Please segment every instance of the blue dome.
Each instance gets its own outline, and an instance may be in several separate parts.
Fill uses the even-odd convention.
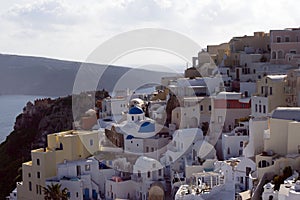
[[[144,133],[143,132],[145,133],[150,132],[154,132],[155,130],[155,124],[148,122],[144,122],[140,127],[140,128],[138,132]]]
[[[129,110],[129,114],[143,114],[143,110],[140,108],[135,106],[133,107]]]
[[[132,135],[128,135],[126,138],[126,140],[130,140],[134,138]]]

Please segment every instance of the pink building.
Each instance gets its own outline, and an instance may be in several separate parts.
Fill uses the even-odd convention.
[[[274,64],[289,64],[295,66],[300,66],[300,28],[287,28],[289,29],[279,30],[271,30],[270,32],[270,36],[271,58],[270,62]]]

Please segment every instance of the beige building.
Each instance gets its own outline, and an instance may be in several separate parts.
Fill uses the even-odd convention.
[[[265,116],[278,106],[285,106],[284,90],[284,86],[286,79],[286,75],[268,75],[257,81],[257,93],[252,96],[251,101],[251,115],[255,117],[261,117]]]
[[[218,67],[220,65],[223,66],[227,66],[230,64],[226,62],[226,58],[230,55],[229,43],[221,43],[223,44],[215,45],[208,45],[207,47],[207,51],[212,59]]]
[[[264,151],[260,154],[256,156],[256,160],[258,176],[260,179],[266,172],[273,172],[276,174],[282,174],[284,167],[290,166],[294,169],[300,169],[300,136],[299,132],[300,126],[300,108],[279,107],[274,110],[270,119],[269,120],[269,129],[264,131]]]
[[[254,36],[247,36],[247,35],[240,37],[234,37],[229,41],[230,53],[228,60],[230,66],[236,66],[240,65],[240,53],[253,54],[268,54],[270,51],[270,47],[269,42],[270,44],[270,37],[268,33],[260,32],[254,32]]]
[[[295,70],[290,70],[287,74],[287,76],[284,88],[285,100],[287,106],[292,106],[290,107],[296,106],[300,106],[300,69],[293,69]]]
[[[99,150],[99,145],[98,132],[84,131],[76,131],[72,130],[70,131],[62,132],[48,135],[48,146],[45,148],[37,149],[31,151],[32,160],[28,162],[22,164],[22,177],[23,181],[17,183],[17,198],[23,200],[44,199],[43,187],[45,186],[45,182],[47,178],[51,177],[56,176],[56,165],[65,161],[70,161],[84,159],[90,156]]]

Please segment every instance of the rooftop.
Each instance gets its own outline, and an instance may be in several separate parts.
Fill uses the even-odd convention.
[[[277,119],[290,120],[296,121],[300,121],[300,107],[277,107],[271,114],[271,118]]]
[[[267,75],[267,79],[268,78],[274,81],[281,81],[288,76],[286,75]]]

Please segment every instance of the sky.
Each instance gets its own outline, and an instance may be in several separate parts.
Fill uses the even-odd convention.
[[[216,44],[227,42],[234,36],[252,35],[256,31],[270,32],[268,30],[299,27],[300,17],[299,11],[300,1],[281,0],[164,0],[50,0],[0,0],[0,53],[39,56],[68,60],[83,61],[103,42],[120,33],[140,28],[164,28],[178,32],[192,39],[204,48],[209,44]],[[131,55],[131,59],[120,59],[117,64],[122,65],[127,65],[133,62],[139,63],[140,55]],[[177,58],[170,56],[162,56],[173,63],[181,63]]]

